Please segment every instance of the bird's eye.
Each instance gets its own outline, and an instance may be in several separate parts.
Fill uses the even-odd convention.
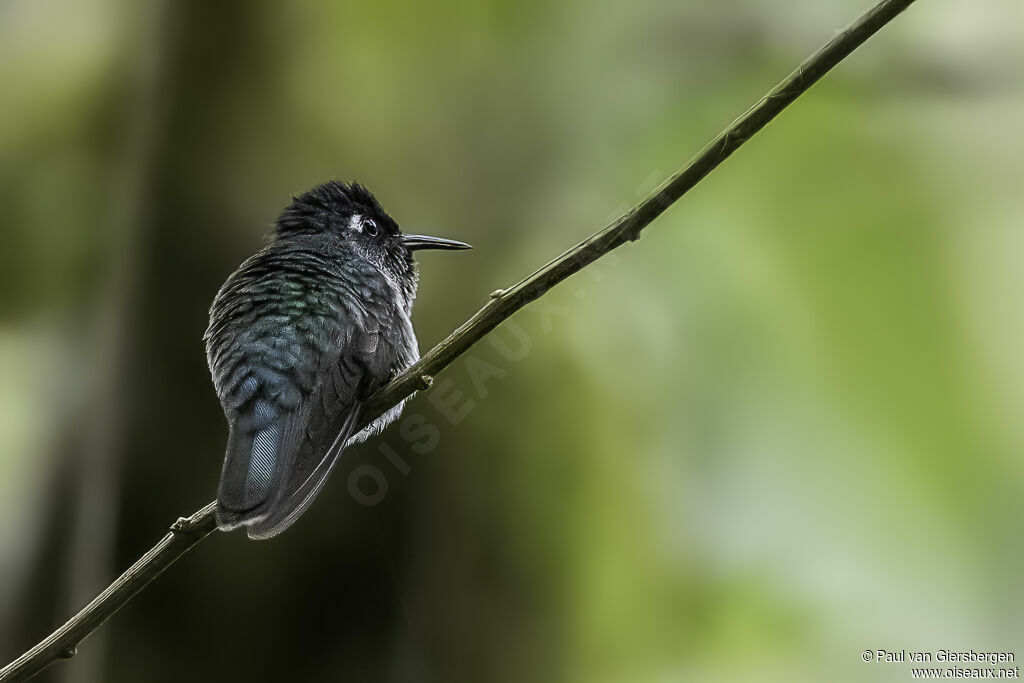
[[[366,234],[371,237],[376,237],[379,233],[379,229],[377,223],[372,219],[365,219],[362,224],[362,227],[365,233]]]

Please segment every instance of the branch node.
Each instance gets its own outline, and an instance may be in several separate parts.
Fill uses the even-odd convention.
[[[637,207],[633,207],[616,222],[615,229],[615,233],[619,240],[619,244],[627,242],[634,242],[638,240],[641,232],[645,226],[646,222],[638,219],[638,211]],[[659,195],[649,201],[658,203],[660,195]]]
[[[659,193],[643,201],[621,218],[578,244],[509,289],[494,289],[489,300],[501,303],[483,308],[424,357],[414,371],[410,368],[374,394],[379,405],[383,394],[392,407],[415,393],[411,388],[428,389],[434,378],[417,370],[430,366],[435,372],[442,370],[501,322],[579,270],[625,242],[638,240],[643,229],[685,194],[824,75],[915,0],[880,0],[877,5],[811,56],[799,68],[700,152],[685,168],[668,179]],[[175,542],[162,540],[69,621],[20,658],[0,669],[0,681],[24,680],[42,670],[56,658],[74,658],[78,643],[177,559],[216,529],[216,502],[212,502],[188,518],[180,518],[169,527]]]
[[[631,210],[623,229],[629,242],[635,242],[639,240],[645,226],[645,222],[637,219],[637,213],[635,209]]]

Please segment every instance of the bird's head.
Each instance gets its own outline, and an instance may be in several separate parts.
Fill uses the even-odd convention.
[[[374,264],[384,272],[402,281],[415,280],[412,252],[421,249],[469,249],[470,245],[457,241],[421,235],[407,235],[402,233],[396,221],[389,216],[369,190],[355,182],[347,184],[336,181],[330,181],[294,198],[278,219],[276,225],[276,238],[280,240],[302,235],[329,235],[347,244],[353,251]]]

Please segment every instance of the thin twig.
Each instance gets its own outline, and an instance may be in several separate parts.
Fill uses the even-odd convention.
[[[485,306],[416,363],[371,397],[364,410],[364,425],[414,393],[429,386],[433,377],[515,312],[573,274],[624,243],[638,239],[642,230],[849,54],[911,4],[915,0],[883,0],[802,63],[761,100],[714,139],[688,165],[618,220],[554,259],[509,289],[495,291]],[[74,656],[78,644],[153,579],[215,529],[214,502],[187,518],[179,519],[171,528],[171,532],[75,616],[33,648],[0,671],[0,682],[27,680],[57,659]]]
[[[78,644],[150,582],[216,528],[214,513],[215,504],[211,503],[188,518],[182,518],[173,524],[169,533],[78,613],[44,640],[0,671],[0,681],[23,681],[33,676],[58,659],[72,658],[76,653]]]

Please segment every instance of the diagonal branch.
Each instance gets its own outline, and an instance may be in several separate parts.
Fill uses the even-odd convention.
[[[508,289],[493,292],[487,304],[416,363],[371,397],[364,411],[364,426],[417,391],[427,388],[436,375],[507,318],[557,284],[624,243],[638,239],[642,230],[849,54],[911,4],[915,0],[883,0],[802,63],[780,83],[711,142],[682,170],[666,181],[661,187],[609,226],[581,242]],[[216,529],[213,502],[187,518],[178,519],[165,537],[75,616],[26,653],[0,671],[0,682],[27,680],[58,659],[73,657],[78,644],[181,556]]]

